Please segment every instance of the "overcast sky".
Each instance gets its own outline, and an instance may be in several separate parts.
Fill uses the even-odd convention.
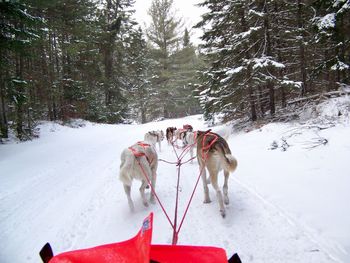
[[[195,44],[199,44],[199,37],[201,34],[200,30],[191,29],[191,27],[197,23],[201,20],[201,15],[205,10],[194,5],[203,1],[199,0],[174,0],[173,4],[173,8],[175,9],[177,17],[181,17],[184,19],[185,25],[192,33],[191,42]],[[152,0],[136,0],[135,7],[136,12],[135,15],[137,20],[143,27],[146,22],[147,25],[150,21],[150,17],[147,12],[151,6]]]

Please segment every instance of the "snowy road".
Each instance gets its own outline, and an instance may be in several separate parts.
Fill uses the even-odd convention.
[[[0,146],[0,225],[0,262],[39,262],[38,251],[48,240],[56,253],[125,240],[133,236],[139,229],[142,221],[150,212],[154,212],[154,224],[153,243],[171,244],[172,231],[159,206],[154,204],[147,208],[143,207],[138,192],[138,183],[134,184],[132,195],[135,203],[135,213],[130,213],[122,186],[118,179],[118,175],[121,151],[126,147],[142,139],[145,131],[175,126],[180,127],[187,122],[192,124],[195,129],[206,129],[202,121],[197,116],[184,119],[170,120],[142,125],[96,125],[88,124],[83,128],[75,129],[49,124],[42,126],[42,138],[30,142]],[[298,223],[280,209],[238,178],[247,171],[238,158],[239,168],[231,177],[229,183],[229,196],[231,202],[227,208],[227,215],[224,220],[220,215],[214,192],[210,187],[212,203],[203,205],[203,196],[201,180],[179,236],[179,244],[205,245],[224,247],[229,257],[236,251],[244,262],[337,262],[339,261]],[[177,168],[164,162],[159,162],[157,188],[158,195],[172,218],[174,207]],[[181,217],[198,175],[198,166],[196,161],[192,164],[186,164],[182,166],[179,216]],[[158,157],[170,161],[175,160],[173,149],[164,142]],[[236,148],[229,142],[234,156]]]

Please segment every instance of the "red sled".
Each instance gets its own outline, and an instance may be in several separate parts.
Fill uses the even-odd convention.
[[[151,245],[153,220],[152,212],[148,217],[144,219],[141,229],[136,236],[126,241],[98,246],[86,249],[77,250],[66,252],[53,256],[52,249],[48,242],[39,253],[44,263],[127,263],[176,263],[185,262],[200,263],[239,263],[241,262],[236,253],[228,260],[224,249],[216,247],[202,246],[165,245]]]

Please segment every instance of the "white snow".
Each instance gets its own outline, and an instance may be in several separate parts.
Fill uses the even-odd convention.
[[[276,61],[275,61],[270,57],[262,56],[264,57],[252,59],[253,63],[254,63],[253,68],[254,69],[260,68],[264,68],[270,66],[272,66],[276,68],[285,68],[284,64],[280,63]]]
[[[229,257],[236,251],[244,262],[350,262],[350,211],[348,202],[350,198],[349,184],[350,129],[349,116],[350,102],[348,98],[343,100],[335,99],[321,109],[314,108],[322,122],[305,122],[301,124],[269,124],[256,130],[230,134],[228,140],[232,153],[238,160],[238,169],[231,176],[229,182],[230,203],[227,207],[227,216],[223,219],[220,215],[214,191],[210,186],[211,204],[204,204],[201,180],[179,235],[179,244],[205,245],[223,247]],[[136,234],[143,220],[150,212],[154,212],[153,244],[171,244],[172,231],[158,204],[144,208],[138,192],[139,182],[134,182],[132,193],[136,212],[130,213],[122,185],[118,178],[121,150],[142,139],[145,132],[189,123],[196,129],[207,129],[200,115],[185,118],[168,120],[140,125],[106,125],[85,123],[85,127],[71,128],[52,123],[42,123],[40,138],[29,142],[0,144],[0,262],[40,262],[38,252],[46,242],[50,242],[56,254],[65,251],[122,241],[130,238]],[[177,170],[174,166],[160,161],[156,190],[171,219],[174,214],[176,180]],[[180,220],[198,175],[198,166],[195,160],[193,164],[184,164],[181,169],[179,221]],[[159,158],[170,161],[176,161],[174,150],[163,141]],[[219,126],[212,129],[226,137],[230,132],[230,126]],[[329,143],[312,148],[317,143],[326,138]],[[329,119],[338,115],[338,108],[343,114],[334,122]],[[277,146],[275,150],[270,149],[274,140]],[[284,152],[281,147],[284,143],[289,144]],[[316,127],[329,128],[320,130]]]
[[[344,70],[348,70],[350,67],[350,66],[341,61],[337,61],[337,63],[332,66],[331,69],[331,70],[335,71],[336,70],[340,70],[340,71]]]
[[[335,27],[336,18],[336,14],[335,13],[332,13],[328,14],[323,17],[318,18],[317,25],[317,26],[319,30],[333,28]]]

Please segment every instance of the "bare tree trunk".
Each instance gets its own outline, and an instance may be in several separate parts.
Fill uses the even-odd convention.
[[[15,84],[13,85],[18,85],[17,90],[17,99],[15,104],[16,106],[16,128],[17,136],[21,141],[23,138],[24,133],[23,126],[23,102],[21,97],[23,91],[21,86],[24,84]],[[22,80],[23,78],[23,59],[21,55],[16,55],[16,77]]]
[[[59,119],[61,116],[61,112],[62,110],[60,104],[62,105],[61,99],[62,97],[61,85],[57,85],[56,88],[55,97],[53,101],[53,113],[55,117],[55,119]],[[60,79],[60,67],[59,56],[60,52],[57,47],[57,39],[56,32],[54,32],[53,37],[53,47],[55,56],[54,61],[54,65],[56,73],[55,79],[56,81]]]
[[[273,116],[274,116],[275,112],[275,97],[274,86],[272,82],[271,84],[270,80],[267,85],[268,85],[269,95],[269,103],[270,115]]]
[[[41,62],[42,72],[45,77],[45,81],[43,89],[45,90],[45,97],[47,108],[47,116],[50,121],[54,120],[52,104],[53,94],[52,95],[53,75],[53,71],[52,67],[53,61],[52,56],[53,58],[51,44],[52,35],[50,32],[48,38],[48,42],[45,46],[44,43],[41,47]],[[46,58],[46,57],[48,54],[48,62]]]
[[[248,85],[248,96],[250,108],[251,115],[251,119],[252,121],[256,121],[257,119],[257,114],[256,109],[255,102],[253,94],[253,90],[251,86],[252,85]]]
[[[141,116],[141,123],[143,124],[147,122],[146,115],[146,111],[144,107],[142,107],[140,108]]]
[[[299,62],[302,85],[300,93],[301,96],[305,96],[307,91],[306,76],[307,76],[306,67],[305,51],[304,42],[304,33],[302,32],[302,36],[300,37],[299,44],[299,48],[300,62]],[[302,0],[298,0],[298,10],[297,14],[298,26],[299,30],[301,31],[305,30],[303,28],[303,20],[302,15],[303,5]]]
[[[263,95],[263,91],[261,86],[259,84],[258,86],[258,108],[260,108],[260,110],[262,118],[264,118],[265,108],[264,110]]]
[[[5,99],[5,94],[6,87],[4,74],[1,74],[0,83],[0,137],[3,138],[8,138],[8,125],[6,112]]]
[[[113,92],[111,88],[112,79],[113,75],[113,67],[114,63],[113,62],[114,44],[117,32],[119,31],[119,25],[116,25],[121,22],[117,17],[119,9],[119,0],[115,3],[114,8],[111,0],[107,0],[107,26],[106,31],[107,37],[106,42],[104,48],[104,55],[105,77],[104,87],[105,91],[105,101],[106,107],[112,103],[113,96]],[[113,13],[110,11],[114,9]]]
[[[281,42],[281,39],[279,31],[277,34],[277,38],[275,39],[276,43],[277,57],[279,62],[282,62],[283,60],[282,54],[281,50],[283,46]],[[287,106],[286,97],[286,92],[284,87],[279,86],[280,91],[281,107],[284,108]],[[274,13],[276,13],[276,14],[280,12],[281,5],[283,5],[276,1],[274,4]],[[278,77],[279,79],[283,79],[284,73],[284,69],[280,69],[278,72]],[[274,21],[275,24],[279,25],[281,22],[279,18],[276,19]]]
[[[266,41],[266,45],[267,53],[266,51],[267,56],[272,56],[271,43],[270,31],[269,16],[269,11],[267,7],[267,5],[265,2],[264,7],[264,12],[265,14],[264,19],[265,37]],[[270,114],[272,117],[275,113],[275,96],[274,87],[273,83],[269,80],[268,79],[267,86],[269,93],[269,104]],[[274,70],[272,68],[268,68],[269,72],[270,71]]]

